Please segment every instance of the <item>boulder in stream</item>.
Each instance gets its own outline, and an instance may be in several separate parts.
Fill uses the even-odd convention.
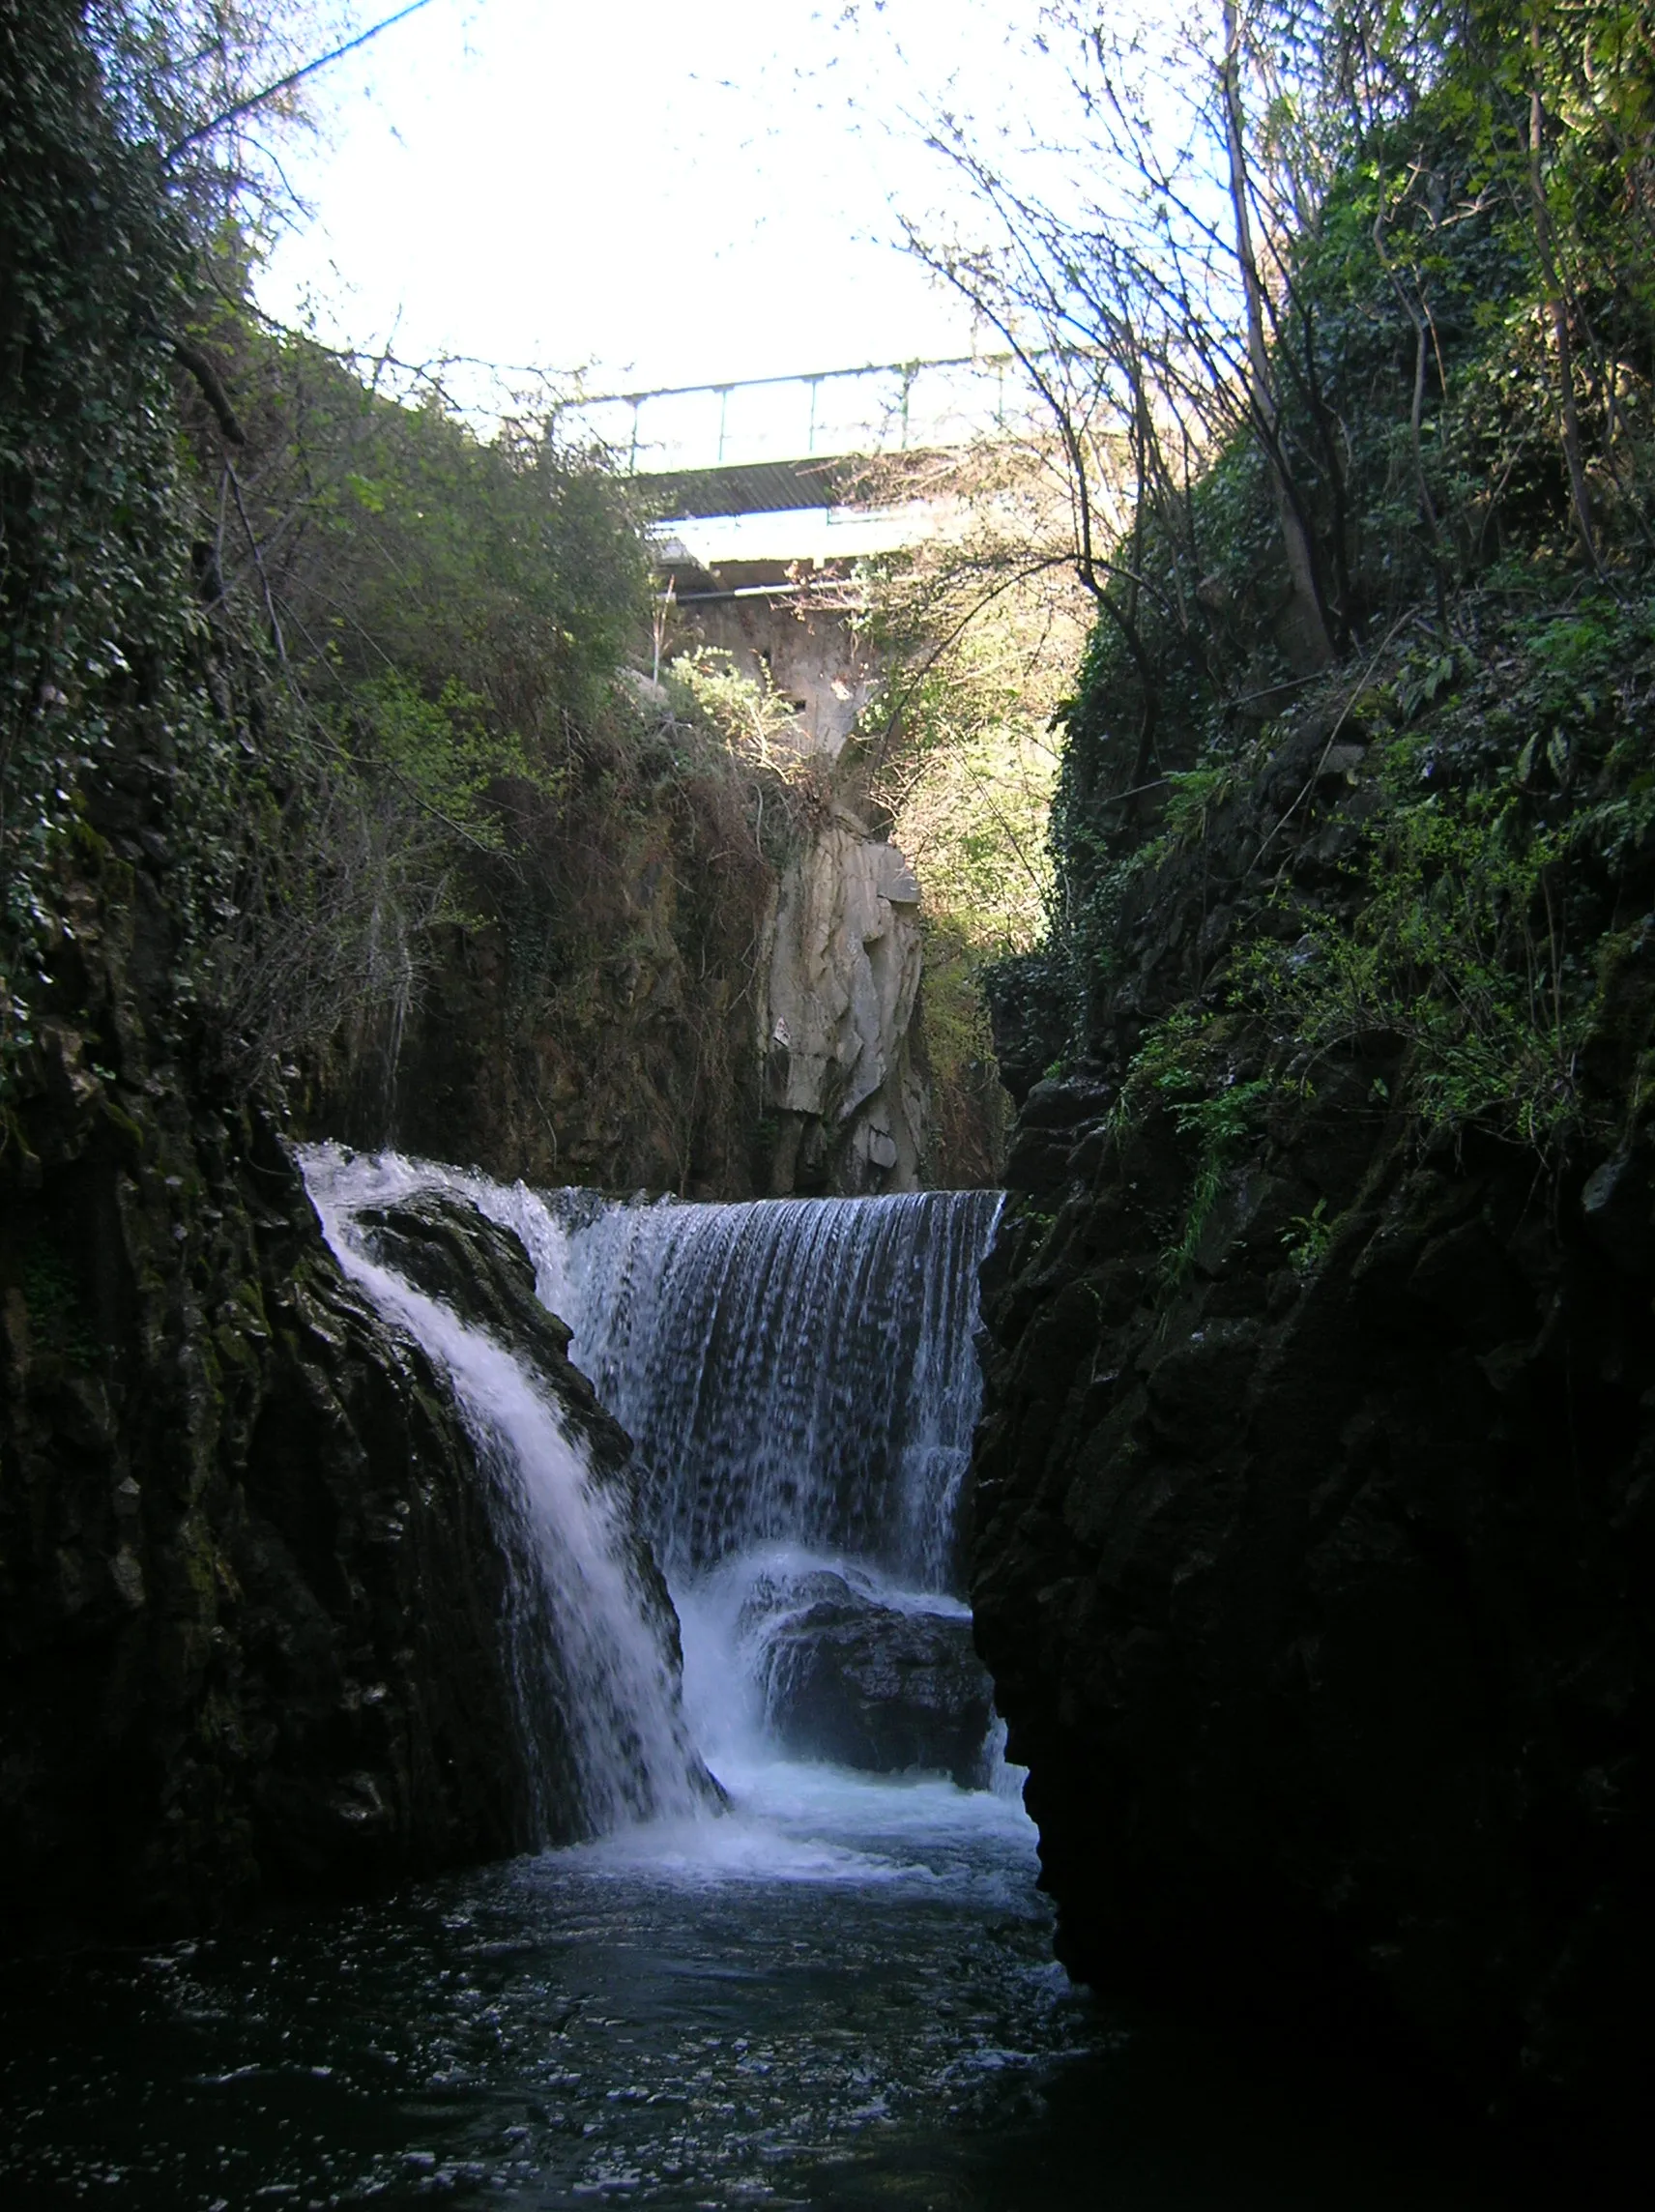
[[[769,1726],[791,1750],[869,1771],[895,1772],[916,1768],[945,1771],[964,1788],[981,1784],[992,1703],[990,1679],[973,1650],[971,1618],[962,1612],[919,1611],[889,1603],[834,1570],[818,1569],[796,1575],[768,1574],[756,1586],[742,1612],[740,1630],[762,1644],[761,1675]]]

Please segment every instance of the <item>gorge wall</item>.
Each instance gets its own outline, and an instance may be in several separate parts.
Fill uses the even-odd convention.
[[[35,1046],[16,1066],[0,1162],[0,1595],[6,1615],[0,1686],[0,1861],[7,1917],[25,1937],[67,1925],[128,1932],[210,1923],[272,1896],[359,1889],[582,1830],[569,1775],[536,1808],[503,1626],[514,1564],[484,1467],[444,1375],[339,1272],[276,1124],[195,1059],[176,1021],[176,925],[163,888],[170,780],[157,762],[124,762],[93,792],[76,866],[60,870],[60,931]],[[603,1478],[624,1490],[629,1446],[564,1354],[564,1339],[534,1299],[532,1267],[500,1233],[392,1216],[380,1233],[507,1341],[524,1344]]]
[[[111,859],[86,877],[60,1016],[45,1020],[0,1161],[0,1278],[6,1306],[5,1388],[0,1420],[0,1574],[6,1612],[0,1842],[12,1907],[126,1926],[200,1921],[273,1891],[363,1881],[508,1847],[525,1832],[521,1765],[495,1627],[504,1566],[490,1535],[470,1447],[436,1375],[340,1278],[269,1119],[190,1080],[161,1041],[138,978],[165,984],[165,925],[151,876]]]
[[[771,1194],[826,1190],[846,1195],[917,1188],[928,1150],[927,1097],[916,1018],[922,963],[918,885],[899,851],[845,808],[838,806],[783,877],[771,942],[765,1010],[768,1094],[779,1125],[769,1177]]]
[[[1655,1921],[1640,1862],[1655,1812],[1651,1719],[1655,1686],[1655,1157],[1642,1102],[1655,1020],[1655,928],[1645,916],[1606,943],[1579,1078],[1620,1129],[1547,1163],[1524,1146],[1472,1129],[1429,1138],[1403,1109],[1414,1047],[1381,1025],[1308,1062],[1314,1080],[1259,1085],[1260,1033],[1234,1007],[1236,947],[1281,923],[1280,886],[1346,930],[1365,890],[1348,859],[1373,803],[1377,755],[1350,744],[1330,763],[1335,716],[1314,714],[1182,844],[1168,839],[1121,899],[1090,1061],[1039,1082],[1039,992],[1002,1008],[1006,1063],[1025,1069],[1006,1220],[985,1274],[987,1401],[975,1463],[974,1618],[1035,1817],[1065,1965],[1103,1989],[1370,2036],[1418,2058],[1481,2109],[1542,2119],[1603,2145],[1632,2130],[1647,2039],[1634,2028],[1655,1963]],[[1145,1082],[1144,1044],[1176,1007],[1212,1016],[1228,1066],[1210,1079],[1251,1107],[1200,1120],[1178,1076]],[[1621,913],[1641,915],[1651,890],[1647,851],[1621,878]]]
[[[768,834],[734,778],[698,806],[674,805],[671,788],[605,813],[595,798],[573,834],[523,854],[525,867],[546,870],[557,912],[528,940],[503,923],[446,924],[394,1019],[348,1032],[295,1100],[304,1131],[472,1163],[500,1178],[711,1198],[915,1189],[929,1166],[928,1094],[917,1015],[922,959],[918,886],[899,852],[840,797],[828,771]]]

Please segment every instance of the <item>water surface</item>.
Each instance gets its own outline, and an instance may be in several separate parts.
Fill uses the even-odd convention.
[[[1355,2083],[1347,2108],[1293,2058],[1197,2042],[1124,2019],[1070,1988],[1052,1959],[1031,1829],[1016,1800],[934,1780],[863,1778],[799,1763],[725,1764],[739,1809],[725,1819],[671,1822],[409,1890],[374,1905],[290,1913],[236,1935],[139,1953],[93,1954],[0,1968],[0,2204],[100,2203],[146,2212],[256,2212],[256,2207],[432,2204],[973,2208],[973,2212],[1231,2212],[1264,2205],[1319,2212],[1465,2212],[1510,2202],[1456,2136],[1424,2132],[1407,2092]]]

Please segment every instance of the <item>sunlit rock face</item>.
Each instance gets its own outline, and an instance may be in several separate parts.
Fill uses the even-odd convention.
[[[740,588],[784,575],[793,563],[718,563],[702,575],[726,589],[708,598],[689,597],[679,610],[687,634],[700,644],[727,654],[738,671],[762,687],[768,684],[795,707],[795,720],[779,742],[801,755],[836,760],[850,740],[858,715],[871,698],[882,668],[879,655],[856,622],[854,608],[831,603],[830,594],[846,589],[830,570],[822,594],[743,595]]]
[[[788,871],[781,887],[769,965],[766,1044],[770,1100],[780,1121],[772,1174],[776,1192],[827,1189],[846,1194],[914,1189],[920,1179],[927,1095],[913,1035],[922,965],[918,884],[898,848],[874,836],[847,814],[838,811]]]

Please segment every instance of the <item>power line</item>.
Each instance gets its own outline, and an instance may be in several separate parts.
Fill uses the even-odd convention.
[[[431,0],[409,0],[409,4],[334,49],[306,63],[226,108],[169,147],[164,158],[168,163],[225,125],[252,111],[338,60],[355,51],[431,4]]]

